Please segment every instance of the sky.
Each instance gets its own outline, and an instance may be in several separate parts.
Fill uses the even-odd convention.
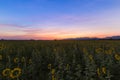
[[[120,0],[0,0],[0,39],[40,39],[45,40],[62,39],[67,38],[86,37],[104,37],[109,36],[120,35]]]

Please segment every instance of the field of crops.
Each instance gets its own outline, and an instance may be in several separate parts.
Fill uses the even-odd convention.
[[[103,40],[75,41],[34,41],[30,40],[32,41],[0,41],[0,80],[120,80],[120,40]]]

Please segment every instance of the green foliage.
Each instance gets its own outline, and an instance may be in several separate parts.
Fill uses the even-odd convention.
[[[0,79],[5,80],[119,80],[120,78],[120,41],[118,40],[104,40],[76,41],[59,41],[55,40],[53,41],[0,41]],[[15,72],[14,68],[18,70]]]

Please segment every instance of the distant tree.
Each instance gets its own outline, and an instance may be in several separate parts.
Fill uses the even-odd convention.
[[[5,39],[0,39],[3,41]]]
[[[29,39],[32,41],[34,41],[34,39]]]

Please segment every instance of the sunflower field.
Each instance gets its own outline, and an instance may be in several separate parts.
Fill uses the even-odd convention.
[[[29,41],[21,40],[22,41],[16,40],[18,41],[12,40],[1,40],[0,43],[0,80],[120,80],[120,40],[86,40],[82,41],[76,40],[60,40],[62,41],[56,40],[52,41],[28,40]]]

